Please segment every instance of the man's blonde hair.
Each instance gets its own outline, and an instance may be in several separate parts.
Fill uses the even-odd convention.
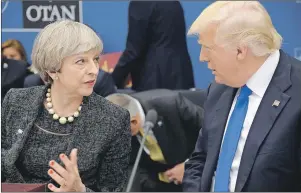
[[[255,56],[263,56],[272,53],[276,50],[280,49],[282,42],[282,37],[276,30],[266,9],[257,1],[216,1],[204,10],[194,22],[189,30],[188,35],[196,34],[202,34],[206,28],[213,24],[217,27],[215,41],[216,44],[223,46],[228,46],[234,48],[241,45],[245,45],[249,47]]]
[[[57,21],[48,25],[40,32],[36,38],[34,43],[31,57],[33,69],[37,71],[46,82],[53,82],[47,72],[50,71],[56,72],[60,70],[62,62],[65,57],[89,51],[93,49],[102,52],[103,48],[103,44],[101,40],[95,32],[89,27],[81,23],[69,20],[60,20],[62,21]]]

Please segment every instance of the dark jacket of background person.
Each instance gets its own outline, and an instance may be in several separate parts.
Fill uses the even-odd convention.
[[[137,176],[138,184],[141,184],[141,191],[147,191],[151,192],[156,191],[181,191],[181,187],[171,183],[166,183],[159,181],[157,173],[164,172],[178,164],[183,163],[190,155],[194,149],[198,134],[202,126],[203,113],[203,108],[196,105],[179,93],[164,89],[159,89],[155,90],[131,94],[131,96],[137,99],[140,103],[145,113],[152,109],[156,110],[158,114],[158,118],[157,123],[153,129],[153,133],[157,140],[166,162],[166,164],[164,164],[151,160],[149,156],[143,151],[139,166],[139,170]],[[132,140],[132,152],[131,163],[133,164],[135,160],[140,144],[135,136]]]
[[[1,100],[2,102],[7,92],[12,88],[22,88],[24,80],[27,74],[27,66],[26,62],[22,61],[9,59],[5,58],[2,58],[1,67]]]
[[[174,89],[188,89],[194,87],[194,82],[193,71],[190,57],[188,53],[186,41],[186,30],[183,10],[179,1],[131,1],[129,5],[128,26],[128,33],[126,47],[112,75],[115,82],[118,88],[123,88],[127,77],[130,73],[132,80],[132,90],[142,91],[159,88]]]

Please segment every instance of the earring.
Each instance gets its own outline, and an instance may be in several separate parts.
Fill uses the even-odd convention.
[[[55,76],[55,80],[58,80],[58,76]]]

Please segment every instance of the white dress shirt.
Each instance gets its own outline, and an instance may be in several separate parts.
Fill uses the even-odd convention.
[[[278,64],[280,56],[279,49],[269,56],[262,66],[258,70],[247,82],[246,84],[250,90],[251,89],[252,93],[249,97],[249,101],[248,108],[239,140],[237,148],[232,164],[230,172],[230,179],[229,188],[230,192],[234,192],[236,184],[238,173],[243,151],[252,123],[262,99],[272,78]],[[238,96],[241,90],[239,89],[233,101],[232,106],[230,111],[225,129],[224,136],[228,125],[229,119],[234,109]],[[215,172],[212,181],[211,191],[214,191],[215,177]]]

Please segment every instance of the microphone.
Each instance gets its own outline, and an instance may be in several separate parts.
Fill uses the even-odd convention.
[[[140,161],[143,149],[146,138],[149,132],[155,125],[157,121],[158,116],[157,112],[153,109],[152,109],[147,112],[146,119],[144,120],[146,120],[144,125],[145,133],[142,139],[140,146],[135,162],[134,166],[132,170],[128,185],[127,184],[126,192],[130,192],[131,189],[133,184],[134,178],[136,174],[139,162]]]

